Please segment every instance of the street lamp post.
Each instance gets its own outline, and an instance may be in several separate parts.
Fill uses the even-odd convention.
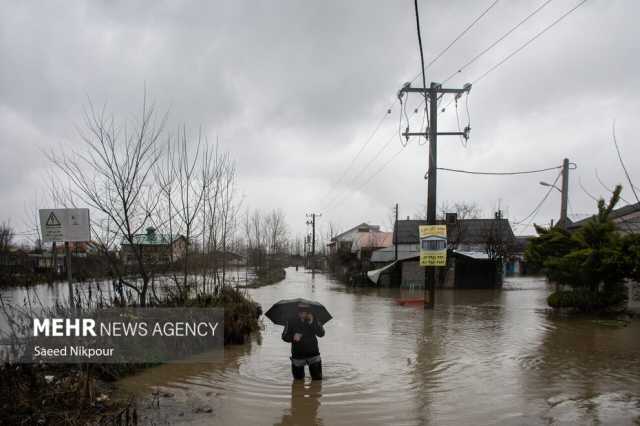
[[[567,216],[568,194],[569,166],[570,165],[569,161],[566,157],[563,161],[562,170],[562,188],[559,188],[553,184],[548,183],[541,180],[540,185],[551,187],[559,191],[561,195],[561,209],[559,221],[559,225],[564,229],[566,229],[567,223]],[[574,166],[575,169],[575,163]]]

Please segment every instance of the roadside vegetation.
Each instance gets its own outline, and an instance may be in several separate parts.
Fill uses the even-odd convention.
[[[602,198],[597,203],[598,211],[584,226],[571,232],[558,226],[550,228],[535,226],[539,236],[531,240],[526,252],[526,260],[533,266],[544,272],[550,281],[557,284],[557,289],[548,298],[548,305],[554,308],[567,308],[574,311],[589,313],[618,312],[625,309],[628,293],[625,284],[627,280],[640,281],[640,235],[620,233],[609,216],[619,201],[622,187],[617,185],[608,204]]]
[[[85,206],[90,208],[92,241],[88,242],[84,256],[71,256],[75,274],[75,291],[71,305],[41,306],[36,299],[21,301],[19,306],[1,302],[0,316],[11,326],[9,330],[1,330],[12,346],[30,324],[29,319],[47,309],[61,317],[72,312],[91,312],[110,307],[179,307],[224,308],[224,344],[242,344],[259,330],[258,319],[263,310],[232,277],[239,267],[253,271],[260,283],[272,283],[284,278],[284,266],[289,246],[284,215],[278,208],[268,212],[243,208],[238,192],[235,161],[219,144],[209,144],[202,131],[190,133],[184,125],[172,133],[165,131],[166,115],[158,115],[145,96],[138,116],[133,120],[118,121],[108,112],[88,104],[79,135],[83,148],[52,151],[48,156],[57,171],[47,206],[59,208]],[[135,401],[112,401],[109,383],[154,364],[66,364],[62,365],[16,364],[9,358],[0,359],[0,423],[19,424],[88,424],[99,423],[136,424]],[[43,243],[38,233],[30,249],[13,245],[14,231],[7,223],[0,228],[0,287],[54,281],[67,276],[59,270],[56,247]]]

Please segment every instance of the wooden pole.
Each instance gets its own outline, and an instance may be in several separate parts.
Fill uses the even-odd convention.
[[[68,285],[69,299],[69,303],[70,307],[74,307],[73,295],[72,272],[72,267],[70,247],[69,242],[65,240],[64,244],[65,248],[66,266],[67,277]]]

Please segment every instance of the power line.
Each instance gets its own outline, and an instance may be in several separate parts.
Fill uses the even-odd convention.
[[[356,182],[380,156],[391,143],[395,138],[395,128],[391,133],[388,139],[374,155],[360,170],[360,171],[351,178],[352,181]],[[325,208],[320,210],[326,211],[330,208],[335,208],[334,204],[341,199],[344,194],[344,192],[348,192],[348,188],[346,191],[340,191],[326,203]],[[422,104],[415,110],[419,110],[419,109]],[[403,147],[407,145],[404,143]]]
[[[430,68],[434,64],[449,50],[467,33],[499,2],[499,0],[495,0],[486,8],[480,14],[442,50],[425,66],[422,60],[422,72],[418,73],[411,81],[411,83],[415,82],[422,74],[423,76],[425,70]],[[345,177],[357,159],[368,145],[373,138],[377,133],[385,119],[390,114],[392,109],[398,101],[396,98],[387,109],[384,115],[375,128],[371,135],[365,141],[363,145],[350,162],[341,175],[333,184],[331,189],[320,199],[320,203],[328,197]],[[425,84],[425,78],[423,78],[423,84]]]
[[[502,60],[493,66],[479,77],[474,80],[474,84],[483,79],[489,74],[506,62],[542,35],[580,7],[585,4],[587,0],[583,0],[575,6],[563,14],[526,42]]]
[[[418,7],[418,0],[414,0],[414,7],[415,11],[416,25],[418,40],[420,57],[422,76],[423,88],[426,88],[426,78],[424,61],[422,41],[421,33],[421,29],[420,25]],[[424,97],[426,105],[427,99],[427,95],[425,91]]]
[[[615,130],[615,119],[612,125],[612,133],[613,141],[615,146],[619,161],[624,171],[626,177],[629,183],[632,192],[635,197],[637,202],[640,203],[640,199],[637,194],[630,176],[626,166],[623,160],[622,156],[617,140]]]
[[[585,194],[593,200],[593,201],[598,202],[598,198],[597,198],[591,194],[591,193],[586,190],[581,181],[581,178],[579,178],[579,186]]]
[[[451,41],[449,45],[442,50],[426,67],[428,69],[441,57],[463,36],[478,22],[499,2],[499,0],[495,0],[477,17],[456,37]]]
[[[537,214],[540,208],[548,198],[554,188],[555,185],[559,179],[562,174],[563,173],[559,173],[555,179],[553,183],[549,188],[545,195],[535,208],[532,211],[532,212],[519,222],[514,222],[515,225],[521,225],[529,219],[531,218],[533,220]],[[531,223],[526,224],[531,226]]]
[[[391,136],[382,146],[376,153],[365,165],[351,180],[355,181],[368,169],[371,164],[377,160],[382,153],[391,143],[396,137],[394,128]],[[328,202],[324,210],[325,211],[336,206],[333,205],[337,201],[342,198],[343,194],[340,192]]]
[[[472,82],[473,85],[475,85],[489,74],[506,62],[529,45],[543,34],[561,21],[567,16],[584,4],[588,0],[583,0],[567,12],[566,12],[524,43],[502,60],[490,68]],[[495,42],[482,52],[481,53],[483,54],[491,48],[504,37],[521,25],[545,6],[552,0],[548,0],[544,3],[542,5],[523,20],[502,37]],[[477,58],[476,57],[447,78],[446,82],[454,76],[459,73]],[[441,109],[444,111],[455,101],[452,99]]]
[[[595,174],[596,178],[600,184],[607,192],[612,193],[613,193],[613,189],[612,189],[606,185],[600,177],[598,171],[596,167],[595,172]],[[619,196],[620,200],[621,200],[627,204],[632,204],[621,196],[620,194]]]
[[[538,13],[545,7],[554,0],[547,0],[513,27],[486,48],[484,49],[470,60],[460,67],[459,66],[458,70],[449,75],[441,84],[444,84],[460,73],[466,68],[471,65],[505,39],[517,29]]]
[[[425,66],[424,61],[420,28],[419,17],[417,6],[417,0],[414,0],[414,2],[416,13],[416,20],[420,52],[421,62],[421,72],[414,77],[409,84],[414,83],[421,75],[422,77],[423,87],[426,87],[426,81],[425,70],[429,69],[432,65],[436,62],[458,41],[472,28],[497,4],[499,0],[495,0],[461,32],[442,50]],[[425,111],[427,121],[429,121],[429,113],[427,108]],[[426,104],[427,100],[425,95],[424,103]],[[402,105],[402,98],[399,95],[400,101]]]
[[[425,70],[428,70],[436,62],[449,50],[472,28],[497,4],[499,0],[495,0],[485,9],[461,32],[441,51],[425,66]],[[423,73],[418,73],[411,81],[411,83],[415,82],[421,75]]]
[[[563,168],[561,166],[552,167],[543,169],[511,172],[484,172],[472,171],[457,169],[438,167],[438,170],[450,171],[451,172],[470,174],[477,175],[496,175],[500,176],[507,175],[518,175],[538,173],[554,170]]]
[[[391,107],[390,106],[379,121],[375,128],[360,149],[356,154],[351,160],[349,164],[341,175],[333,184],[331,188],[322,198],[321,196],[320,203],[328,197],[337,185],[342,181],[357,159],[375,136],[381,127],[386,118],[390,115],[391,111]],[[394,106],[395,102],[391,105]]]
[[[407,146],[404,146],[391,157],[379,168],[362,183],[353,190],[355,191],[359,191],[365,186],[374,178],[378,175],[392,162],[394,161],[405,148]],[[332,209],[334,209],[339,206],[345,201],[347,200],[346,195],[348,194],[344,194],[340,199],[336,200],[337,202],[332,206],[329,207]]]

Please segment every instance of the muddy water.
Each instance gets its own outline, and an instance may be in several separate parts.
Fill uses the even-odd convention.
[[[640,321],[635,320],[625,326],[586,319],[562,319],[547,313],[544,302],[549,290],[542,279],[522,278],[508,280],[503,291],[440,291],[437,295],[438,304],[434,312],[394,304],[395,298],[419,296],[418,292],[395,289],[348,289],[322,275],[288,269],[285,282],[251,291],[252,296],[266,308],[281,298],[302,297],[318,300],[327,306],[335,318],[326,325],[326,336],[320,340],[325,378],[322,382],[293,382],[290,376],[289,348],[280,338],[282,328],[265,321],[261,339],[240,347],[226,347],[224,361],[207,364],[163,365],[119,382],[121,392],[141,395],[140,413],[145,423],[251,425],[274,424],[377,424],[381,425],[424,424],[450,425],[473,424],[633,424],[640,421]]]

